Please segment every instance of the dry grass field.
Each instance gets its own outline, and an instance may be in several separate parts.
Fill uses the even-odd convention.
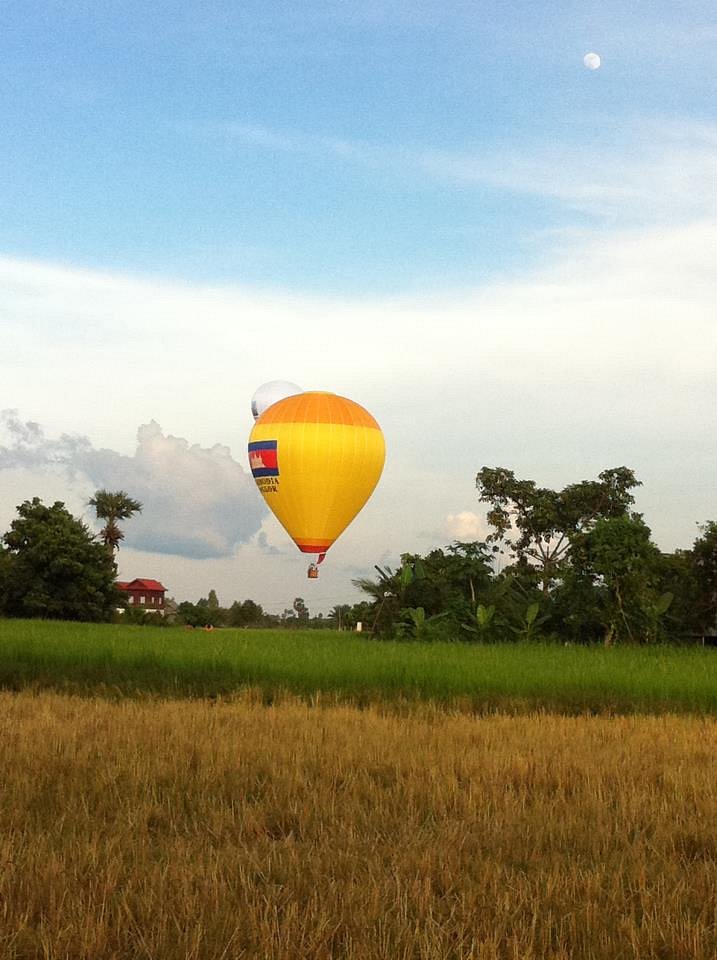
[[[685,717],[472,716],[419,705],[363,709],[327,703],[312,706],[287,698],[268,707],[250,691],[231,701],[105,700],[26,692],[0,695],[0,958],[45,958],[49,960],[175,960],[353,958],[364,960],[535,958],[713,960],[717,953],[717,721]]]

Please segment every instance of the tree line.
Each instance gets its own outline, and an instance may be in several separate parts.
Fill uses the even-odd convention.
[[[378,577],[356,580],[355,584],[372,598],[369,613],[371,632],[376,635],[476,639],[486,642],[550,637],[567,642],[631,642],[648,643],[717,635],[717,522],[703,523],[692,548],[665,554],[655,545],[642,515],[634,510],[634,489],[640,485],[632,470],[623,466],[601,472],[597,479],[572,484],[559,491],[539,487],[534,481],[518,479],[510,469],[484,467],[475,478],[480,501],[487,505],[487,520],[490,530],[485,542],[457,543],[424,555],[404,554],[398,569],[376,567]]]
[[[236,601],[228,608],[220,607],[215,589],[196,603],[169,604],[169,617],[161,617],[126,605],[126,597],[116,587],[117,572],[116,555],[124,535],[117,523],[141,511],[142,505],[123,491],[99,490],[88,503],[105,524],[97,535],[81,520],[73,516],[60,501],[47,506],[37,497],[20,504],[9,529],[0,539],[0,616],[101,622],[116,619],[118,610],[123,610],[122,621],[162,627],[177,622],[190,626],[270,627],[275,626],[326,627],[327,623],[321,615],[312,618],[303,598],[295,598],[292,605],[280,615],[268,614],[253,600]]]
[[[127,623],[160,626],[178,623],[194,627],[292,627],[325,628],[332,625],[320,614],[312,618],[303,598],[297,598],[280,614],[270,614],[252,599],[234,602],[226,608],[220,606],[215,589],[196,602],[169,603],[166,617],[149,614],[143,609],[126,605],[126,597],[116,587],[117,569],[116,556],[124,535],[117,522],[131,518],[143,505],[123,491],[98,490],[88,502],[104,525],[97,535],[82,521],[74,517],[60,500],[47,506],[38,497],[21,503],[9,529],[0,539],[0,616],[88,621],[108,621],[116,619],[118,610],[125,609],[120,618]]]
[[[626,466],[603,471],[598,477],[554,490],[520,478],[504,467],[483,467],[476,478],[479,501],[486,505],[489,532],[484,541],[456,542],[423,555],[404,553],[398,568],[376,566],[376,576],[353,581],[366,597],[358,603],[336,605],[327,617],[311,615],[303,598],[298,597],[280,615],[270,614],[250,598],[221,608],[214,590],[196,603],[180,602],[172,618],[189,626],[335,627],[354,630],[359,622],[369,636],[488,641],[550,637],[566,642],[649,643],[717,635],[717,522],[703,523],[691,548],[666,554],[655,545],[642,515],[634,510],[634,490],[641,484]],[[142,510],[142,505],[123,491],[102,491],[89,501],[105,524],[97,536],[59,502],[47,507],[38,497],[20,504],[10,528],[0,540],[0,615],[99,621],[112,619],[123,601],[115,586],[117,569],[115,555],[124,536],[117,523]],[[124,619],[159,624],[165,618],[147,617],[137,609]]]
[[[280,615],[266,612],[260,604],[250,599],[242,601],[235,600],[229,607],[222,607],[219,603],[215,589],[211,589],[206,598],[201,598],[195,603],[184,601],[177,606],[176,618],[178,622],[191,627],[262,627],[267,628],[282,627],[323,628],[330,627],[331,623],[325,619],[322,614],[312,617],[304,599],[299,597],[295,598],[291,607],[286,607]]]

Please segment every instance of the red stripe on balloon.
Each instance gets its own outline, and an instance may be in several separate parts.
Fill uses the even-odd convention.
[[[327,551],[333,542],[334,541],[325,540],[312,542],[298,541],[297,539],[296,543],[300,550],[305,553],[321,553]]]

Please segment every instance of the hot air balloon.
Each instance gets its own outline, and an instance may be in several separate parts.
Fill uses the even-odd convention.
[[[251,405],[252,414],[255,420],[271,405],[286,397],[302,393],[302,388],[296,384],[288,381],[280,380],[274,380],[261,385],[255,392],[252,398]]]
[[[315,578],[326,552],[367,502],[381,475],[385,458],[384,438],[379,425],[370,413],[353,401],[331,393],[312,391],[288,397],[271,405],[256,421],[249,438],[249,462],[255,481],[269,507],[302,552],[318,555],[318,560],[309,567],[309,578]]]

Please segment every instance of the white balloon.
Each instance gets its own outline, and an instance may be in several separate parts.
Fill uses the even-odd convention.
[[[278,380],[274,380],[266,383],[260,386],[254,394],[251,403],[252,414],[255,420],[259,418],[265,410],[278,401],[287,397],[303,393],[303,389],[296,384],[288,381]]]
[[[591,52],[587,52],[583,59],[584,66],[590,70],[597,70],[601,65],[601,58],[597,53]]]

